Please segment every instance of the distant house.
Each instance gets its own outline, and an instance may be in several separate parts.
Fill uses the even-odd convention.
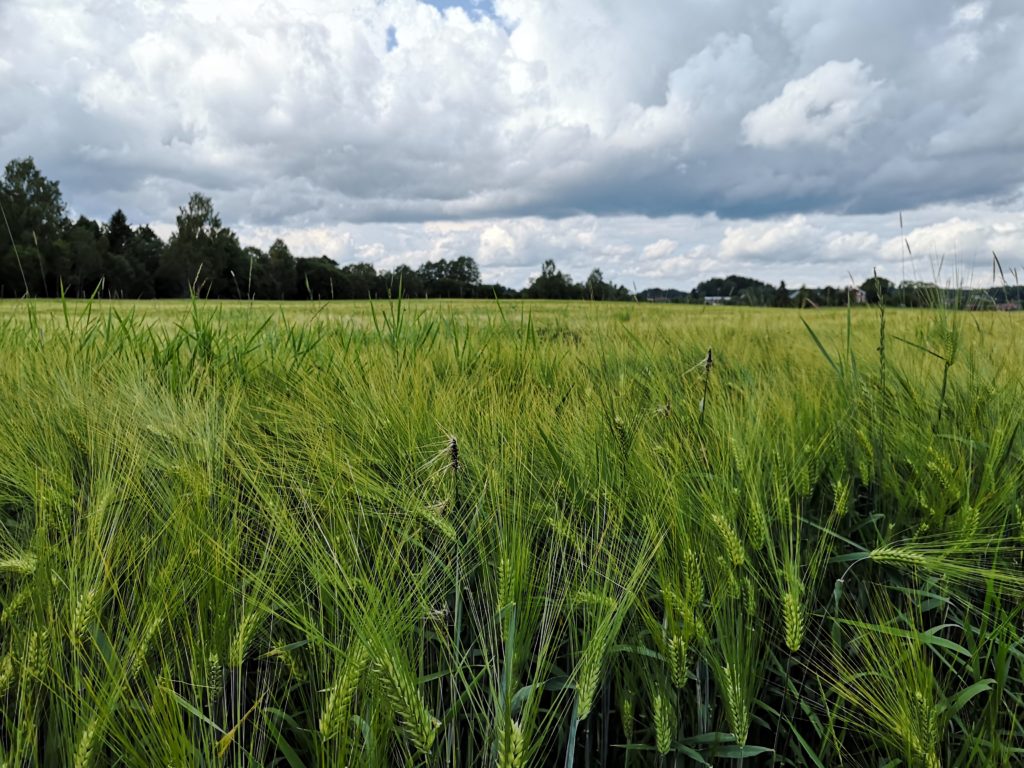
[[[805,287],[788,292],[788,298],[792,304],[802,309],[809,308],[818,308],[818,304],[812,299],[812,292]]]
[[[670,303],[673,299],[665,293],[649,291],[644,294],[644,300],[648,302],[659,303]]]
[[[998,305],[994,298],[985,293],[978,293],[971,296],[964,304],[964,308],[971,311],[989,310],[993,310],[997,309]]]
[[[1012,300],[1006,300],[999,302],[994,298],[988,294],[979,292],[971,296],[963,305],[966,310],[973,310],[1018,311],[1022,308],[1020,302]]]
[[[717,305],[725,303],[729,298],[725,296],[704,296],[704,305]]]
[[[857,287],[850,287],[847,292],[852,303],[857,304],[867,304],[867,294],[865,290]]]

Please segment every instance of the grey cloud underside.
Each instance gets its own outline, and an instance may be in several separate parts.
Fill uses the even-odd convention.
[[[300,238],[351,224],[341,245],[323,250],[346,259],[396,253],[411,261],[442,255],[444,248],[468,248],[496,270],[524,270],[544,256],[580,254],[626,278],[645,248],[652,264],[736,268],[782,259],[801,265],[816,251],[822,263],[870,257],[892,233],[877,230],[897,210],[941,211],[950,220],[961,205],[1001,233],[1018,213],[1024,184],[1024,100],[1016,96],[1024,77],[1024,8],[1012,0],[814,0],[598,3],[590,0],[419,3],[414,0],[292,0],[288,2],[57,0],[0,4],[0,156],[34,155],[46,174],[59,179],[74,210],[101,217],[122,206],[134,221],[168,222],[192,189],[211,193],[225,220],[253,233],[277,228]],[[628,218],[633,239],[607,251],[586,240],[587,221]],[[729,237],[730,220],[746,232],[762,219],[784,246]],[[442,237],[425,225],[436,220],[472,225]],[[487,227],[524,218],[550,223],[506,228],[507,239]],[[681,215],[691,217],[703,241],[678,234]],[[817,216],[790,240],[792,216]],[[649,245],[678,240],[678,250]]]
[[[1024,99],[1009,98],[1024,71],[1020,45],[1024,14],[1007,1],[963,7],[953,3],[807,2],[792,0],[752,10],[749,3],[694,4],[638,3],[600,11],[591,3],[563,3],[547,13],[517,2],[497,2],[495,11],[513,30],[510,34],[489,16],[395,2],[359,7],[338,20],[225,5],[219,19],[195,19],[185,3],[161,12],[128,3],[65,4],[57,19],[25,4],[7,6],[1,18],[15,76],[4,79],[3,99],[21,108],[4,118],[2,147],[8,154],[30,151],[58,168],[71,194],[87,197],[96,187],[129,193],[153,177],[225,193],[232,205],[265,223],[336,218],[355,221],[397,221],[527,215],[716,213],[725,217],[755,217],[807,211],[868,212],[1013,194],[1024,178]],[[275,186],[291,192],[279,206],[258,205]],[[388,30],[395,30],[396,49],[387,51]]]

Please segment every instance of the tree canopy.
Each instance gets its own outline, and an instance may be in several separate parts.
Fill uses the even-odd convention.
[[[903,282],[898,287],[884,277],[870,277],[861,284],[862,295],[851,288],[807,288],[791,291],[783,281],[777,287],[757,279],[736,275],[704,279],[691,291],[651,288],[632,295],[626,287],[606,280],[600,268],[593,268],[582,283],[560,270],[553,259],[544,260],[539,274],[521,291],[483,282],[477,261],[465,254],[428,261],[415,268],[403,264],[384,271],[369,263],[339,264],[326,256],[297,257],[282,239],[276,239],[266,251],[254,246],[243,247],[234,231],[225,225],[211,198],[196,191],[178,211],[175,229],[166,243],[148,225],[132,226],[124,210],[118,209],[103,223],[82,216],[71,220],[58,183],[43,176],[31,156],[7,162],[0,184],[0,203],[5,217],[0,235],[0,297],[31,296],[100,296],[117,298],[198,297],[242,299],[375,299],[401,295],[412,298],[493,298],[518,297],[545,299],[626,300],[704,303],[711,296],[716,303],[791,307],[840,306],[865,298],[870,303],[918,306],[953,300],[934,284]],[[994,306],[1024,299],[1021,286],[988,289],[989,302],[974,301],[972,307]]]

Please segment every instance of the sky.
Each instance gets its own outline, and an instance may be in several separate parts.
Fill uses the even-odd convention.
[[[71,212],[106,220],[117,207],[166,236],[191,192],[206,193],[243,243],[265,246],[282,236],[297,256],[327,255],[342,264],[368,260],[381,269],[468,254],[478,261],[483,279],[521,288],[549,257],[580,281],[593,269],[630,288],[691,287],[707,277],[737,273],[791,286],[860,283],[876,269],[890,278],[989,283],[994,250],[1008,269],[1024,259],[1024,5],[1016,0],[456,0],[0,0],[0,161],[32,155],[47,178],[58,179]]]

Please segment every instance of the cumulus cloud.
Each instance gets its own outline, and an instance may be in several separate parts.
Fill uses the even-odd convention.
[[[521,282],[548,256],[588,264],[624,281],[687,280],[706,269],[735,271],[777,259],[780,273],[793,264],[859,259],[864,267],[884,249],[895,210],[948,210],[985,228],[996,211],[1018,210],[1024,175],[1024,100],[1012,98],[1024,74],[1024,9],[1008,0],[963,3],[950,0],[781,0],[771,3],[644,0],[595,4],[591,0],[422,2],[418,0],[244,0],[153,2],[149,0],[43,0],[0,4],[0,157],[34,155],[46,174],[59,179],[74,210],[101,217],[122,206],[132,219],[166,227],[191,190],[211,193],[225,220],[244,232],[287,233],[303,250],[388,263],[469,253],[496,276]],[[664,240],[678,245],[655,257],[647,248]]]
[[[844,149],[859,129],[877,115],[882,105],[877,93],[881,82],[870,80],[870,69],[858,59],[847,62],[828,61],[803,78],[787,82],[780,96],[748,113],[742,120],[744,135],[748,144],[764,147],[777,147],[795,143],[822,144],[835,149]]]
[[[821,213],[801,214],[775,219],[722,219],[716,216],[673,215],[655,221],[640,215],[600,217],[587,214],[557,219],[530,217],[418,223],[348,223],[317,229],[241,228],[242,239],[266,247],[279,235],[305,256],[324,253],[340,262],[371,261],[386,269],[402,263],[416,266],[428,260],[468,255],[479,261],[483,279],[521,287],[539,272],[541,261],[550,258],[577,280],[584,280],[594,267],[602,269],[605,277],[631,288],[668,287],[690,288],[703,279],[732,273],[745,274],[775,284],[839,285],[863,281],[875,270],[892,280],[917,279],[982,283],[990,281],[993,249],[1007,270],[1020,266],[1019,254],[1024,253],[1024,226],[1016,209],[974,204],[965,206],[930,206],[903,214],[906,228],[901,234],[898,214],[837,215]],[[911,254],[906,253],[904,236],[911,245]]]
[[[642,250],[641,255],[644,260],[653,260],[660,261],[672,257],[678,247],[678,242],[668,238],[662,238],[657,241],[644,246]]]

